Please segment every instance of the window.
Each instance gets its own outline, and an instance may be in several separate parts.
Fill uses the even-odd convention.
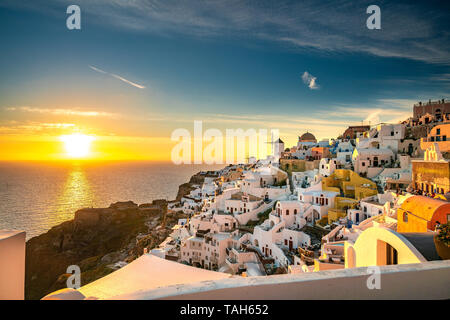
[[[297,209],[294,209],[294,215],[298,214],[297,213]]]
[[[394,265],[398,264],[398,255],[397,250],[390,245],[386,243],[386,265]]]
[[[286,210],[286,215],[289,215],[289,210]]]
[[[408,222],[408,213],[407,212],[403,212],[403,222]]]
[[[440,128],[437,128],[436,132],[438,136],[439,134],[440,136]]]

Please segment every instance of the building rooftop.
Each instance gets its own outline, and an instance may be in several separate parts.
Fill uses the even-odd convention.
[[[434,242],[434,238],[435,232],[426,232],[424,233],[401,233],[401,235],[405,237],[428,261],[441,260],[441,259],[436,250]]]
[[[423,196],[413,196],[408,198],[402,203],[401,208],[404,211],[413,213],[414,215],[422,218],[427,221],[431,221],[433,215],[439,207],[445,205],[450,207],[450,203],[444,201],[431,198]]]
[[[316,141],[316,137],[312,134],[308,132],[307,132],[303,134],[299,137],[299,141]]]

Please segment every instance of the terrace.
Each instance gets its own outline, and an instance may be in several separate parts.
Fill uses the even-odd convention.
[[[45,299],[83,299],[87,297],[94,297],[100,299],[177,299],[210,300],[218,299],[235,300],[252,298],[256,300],[285,299],[296,299],[300,300],[315,299],[450,299],[450,260],[425,262],[417,264],[390,265],[380,267],[381,286],[380,290],[370,290],[367,286],[367,278],[372,275],[366,267],[305,273],[289,274],[261,277],[243,277],[209,271],[180,264],[148,255],[144,255],[130,264],[107,276],[77,290],[67,290],[49,295]],[[151,273],[154,277],[147,277]]]

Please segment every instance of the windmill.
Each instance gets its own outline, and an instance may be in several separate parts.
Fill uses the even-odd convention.
[[[272,129],[271,134],[271,141],[265,143],[267,144],[271,144],[271,152],[272,156],[277,158],[276,162],[277,160],[278,162],[278,158],[282,156],[281,155],[284,150],[284,142],[279,138],[278,129],[277,132],[275,134],[277,138],[275,142],[274,139],[274,133]]]
[[[267,144],[271,144],[271,152],[273,156],[275,153],[274,146],[276,142],[274,141],[273,132],[272,130],[271,133],[271,141],[265,143]]]

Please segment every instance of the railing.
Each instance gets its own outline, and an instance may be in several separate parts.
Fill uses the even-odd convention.
[[[441,100],[434,101],[430,101],[423,103],[418,103],[414,104],[414,107],[423,106],[433,105],[437,105],[445,103],[447,103],[450,101],[443,99]]]

